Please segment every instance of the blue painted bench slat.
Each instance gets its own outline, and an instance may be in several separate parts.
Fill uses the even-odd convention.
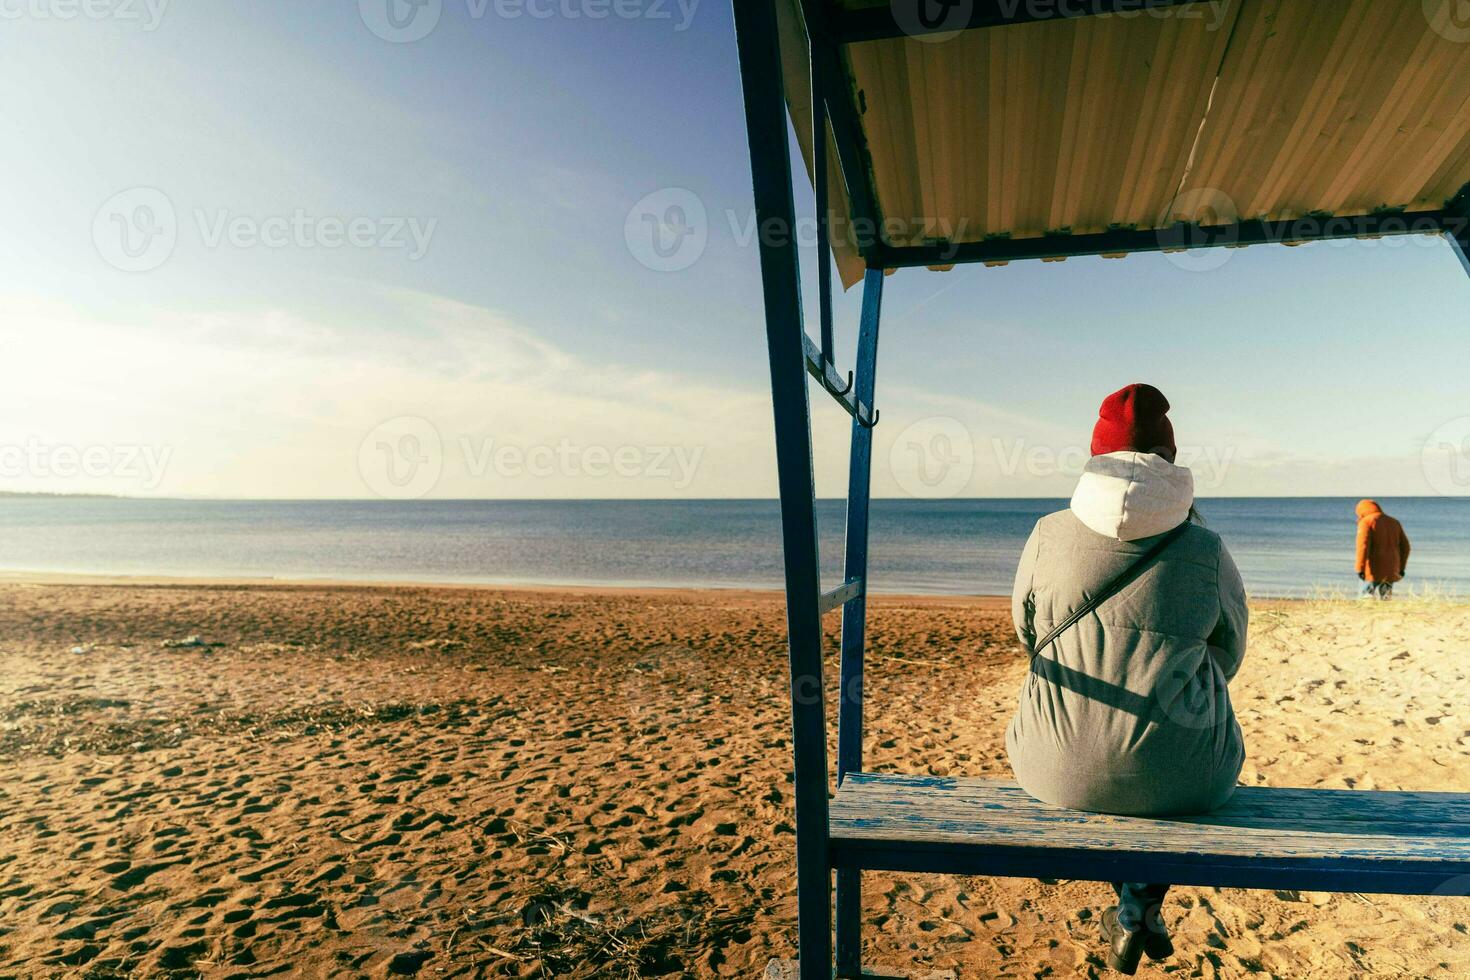
[[[834,867],[1109,881],[1128,880],[1231,887],[1454,895],[1470,894],[1470,800],[1464,794],[1241,787],[1225,807],[1209,815],[1165,818],[1124,817],[1070,810],[1035,801],[1012,782],[982,779],[849,773],[830,804],[830,856]]]

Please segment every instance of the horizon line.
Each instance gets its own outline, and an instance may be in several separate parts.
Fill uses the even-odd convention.
[[[259,503],[373,503],[396,504],[469,503],[596,503],[764,502],[779,503],[778,496],[722,497],[425,497],[399,499],[374,496],[354,497],[258,497],[151,495],[40,491],[0,491],[0,500],[103,500]],[[1194,500],[1283,500],[1338,499],[1470,500],[1470,493],[1455,495],[1429,493],[1423,494],[1235,494],[1208,496],[1195,496]],[[949,497],[871,496],[872,501],[907,501],[932,503],[994,501],[1049,501],[1068,500],[1069,496],[957,496]],[[822,502],[846,502],[846,496],[818,496],[813,499]]]

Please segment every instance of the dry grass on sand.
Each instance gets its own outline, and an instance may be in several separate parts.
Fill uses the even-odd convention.
[[[751,976],[795,947],[789,742],[780,601],[771,594],[291,586],[6,582],[0,596],[0,976],[556,976],[560,977]],[[1244,780],[1269,785],[1470,790],[1470,607],[1441,602],[1258,604],[1249,656],[1234,693],[1250,754]],[[1470,973],[1470,900],[1179,888],[1168,912],[1180,951],[1168,972],[1179,977],[1465,976]],[[1003,605],[992,600],[882,598],[873,609],[868,756],[871,768],[952,774],[1005,774],[1002,735],[1023,670]],[[960,977],[1092,976],[1102,972],[1095,922],[1109,891],[1096,883],[874,874],[865,877],[865,955],[879,966],[955,970]],[[199,645],[162,646],[193,635]]]

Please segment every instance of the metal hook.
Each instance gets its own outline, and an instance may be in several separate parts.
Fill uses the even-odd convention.
[[[851,391],[854,381],[854,375],[851,369],[848,373],[848,378],[845,387],[839,390],[835,389],[825,381],[825,373],[824,371],[823,386],[835,397],[841,398]]]
[[[881,414],[879,410],[874,409],[872,412],[872,421],[868,422],[864,420],[861,414],[855,415],[856,420],[864,429],[872,429],[877,425]]]

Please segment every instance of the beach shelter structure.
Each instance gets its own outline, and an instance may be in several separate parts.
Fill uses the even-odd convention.
[[[896,269],[1276,243],[1421,234],[1447,237],[1470,272],[1470,27],[1454,0],[733,0],[751,160],[774,410],[783,538],[793,718],[800,969],[803,980],[833,975],[832,889],[836,877],[835,972],[859,974],[859,874],[867,869],[1414,894],[1470,894],[1470,795],[1247,788],[1215,815],[1152,821],[1076,813],[1038,804],[1010,783],[862,772],[863,662],[872,427],[879,422],[875,378],[884,274]],[[809,375],[852,416],[844,581],[824,593],[819,580],[808,400]],[[796,243],[788,116],[816,193],[819,247],[817,340],[805,331]],[[842,612],[835,793],[827,765],[821,629],[824,614]],[[839,372],[833,340],[830,271],[834,263],[844,286],[864,284],[852,373]]]

